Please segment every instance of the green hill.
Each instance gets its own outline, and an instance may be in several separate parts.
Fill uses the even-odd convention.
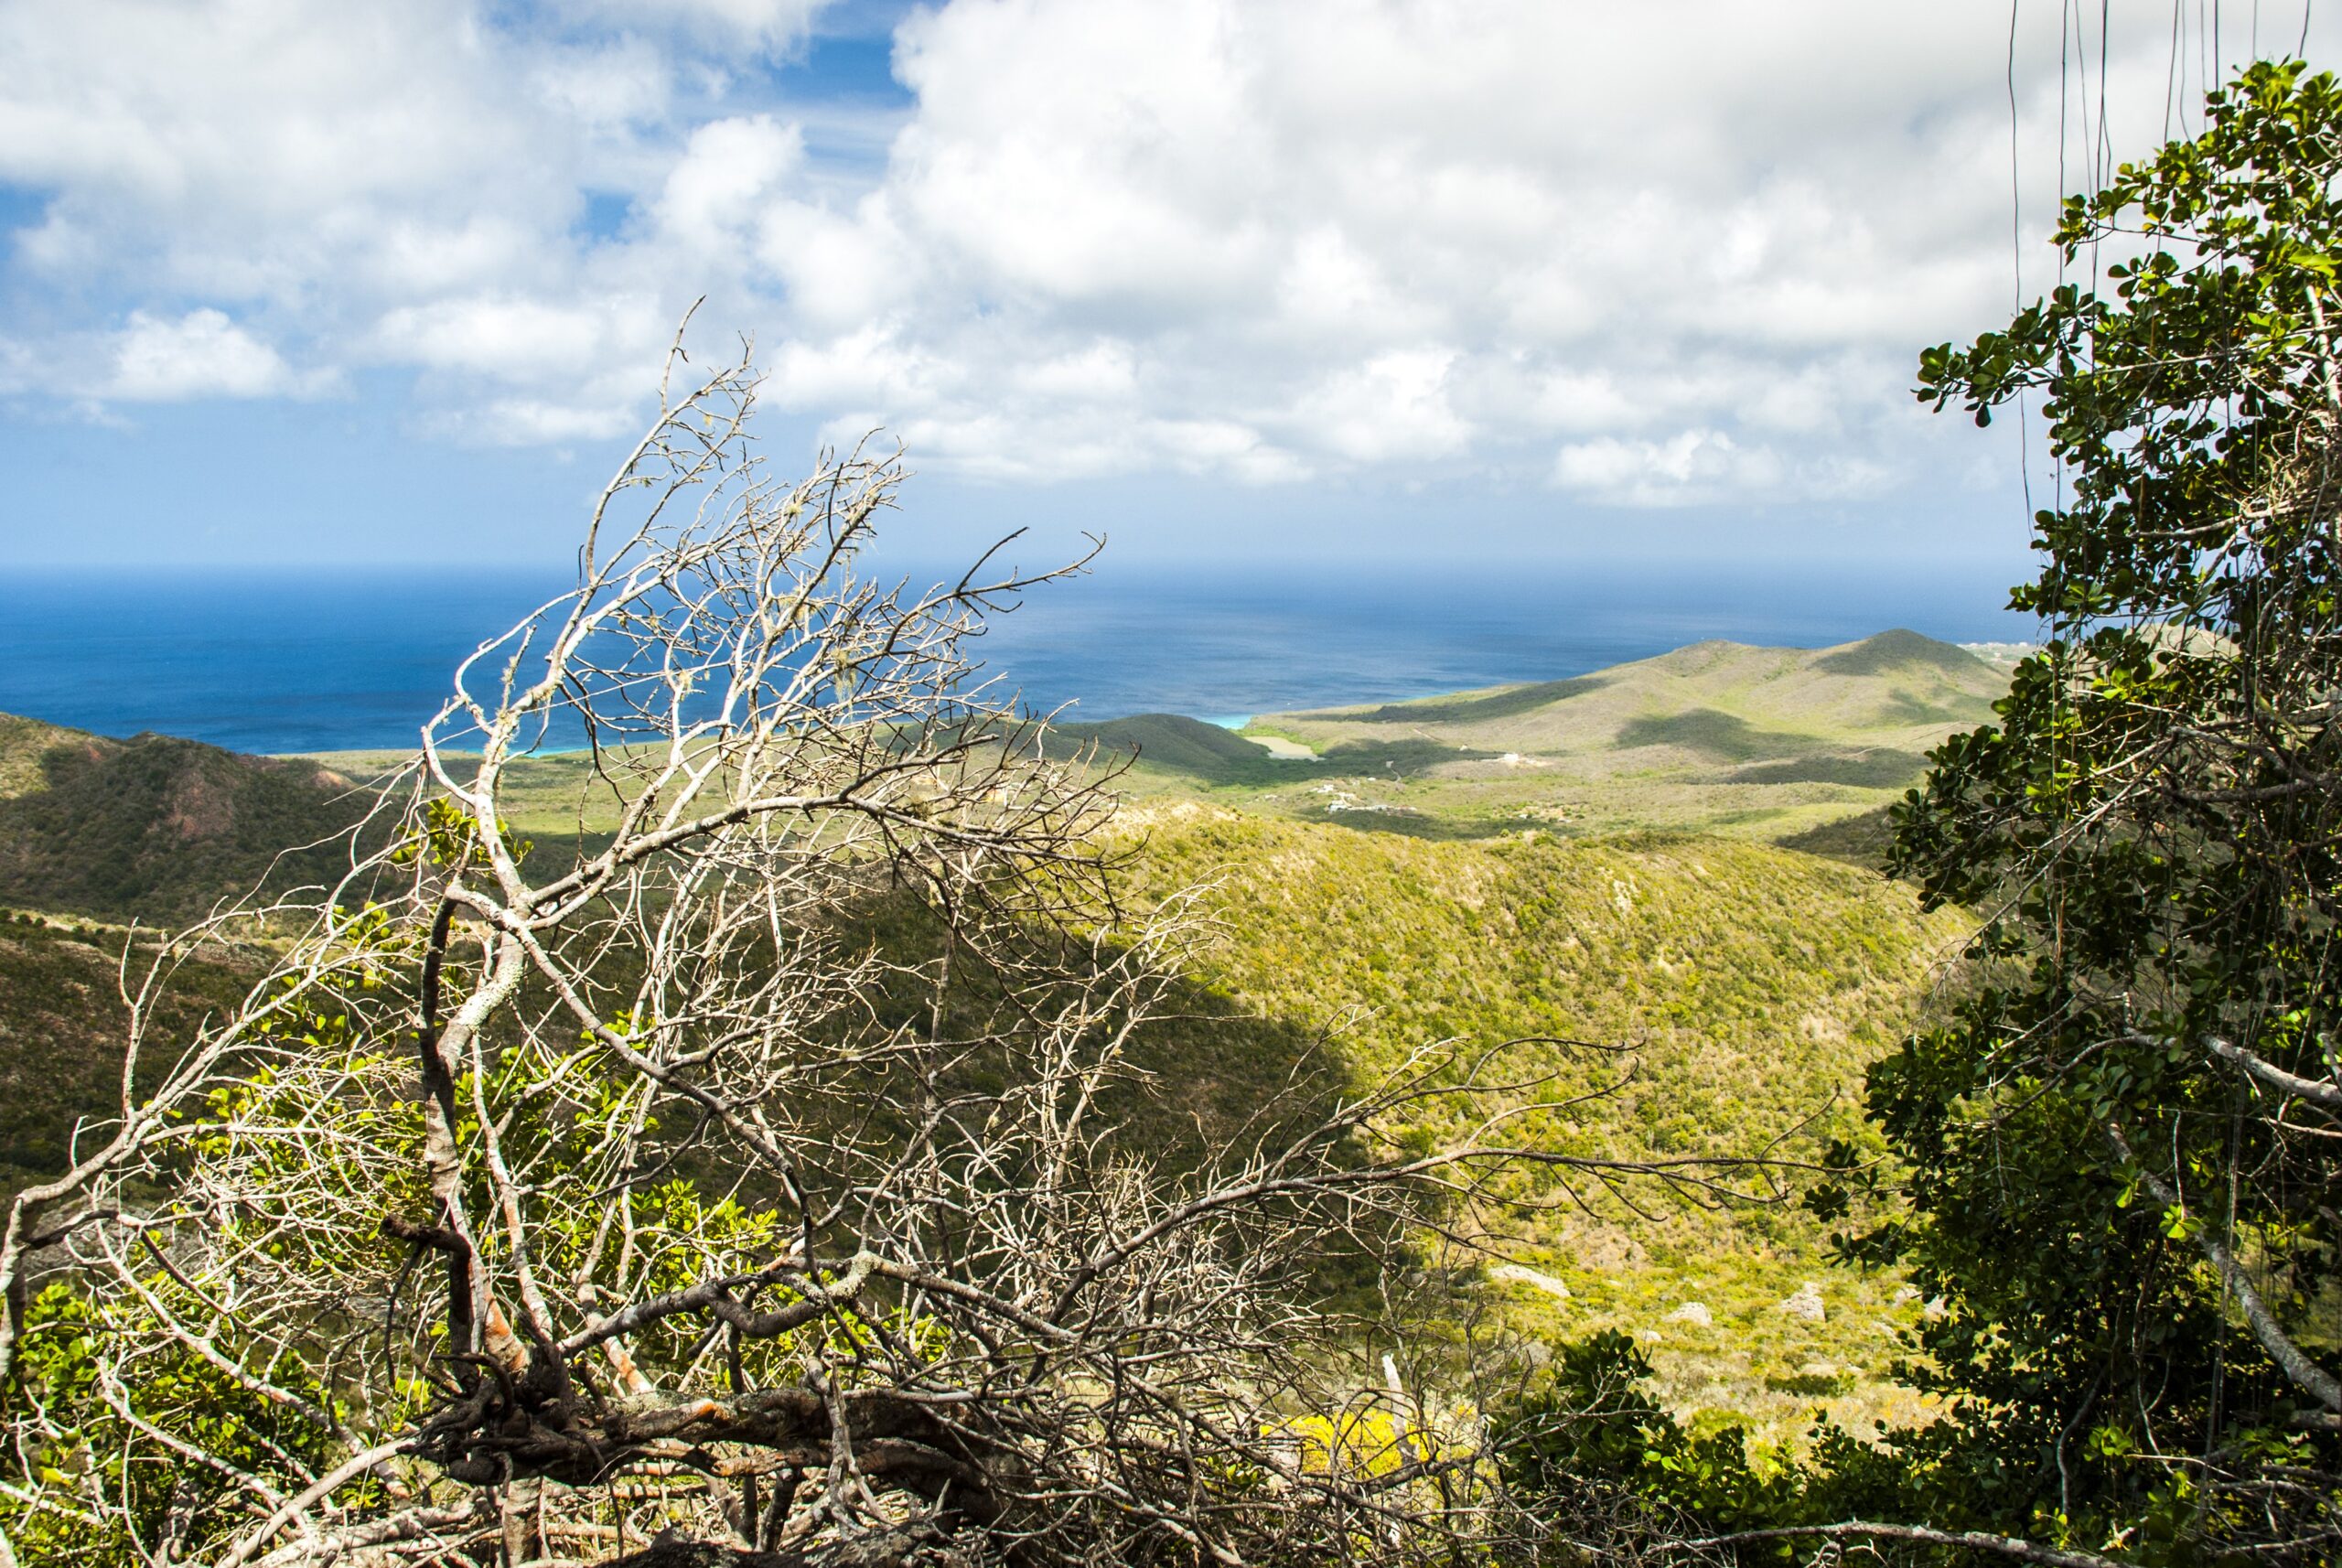
[[[1206,1022],[1175,1024],[1154,1049],[1158,1071],[1200,1105],[1238,1069],[1272,1082],[1296,1042],[1316,1042],[1361,1084],[1428,1042],[1530,1039],[1506,1060],[1506,1078],[1545,1080],[1521,1100],[1552,1106],[1616,1079],[1617,1091],[1564,1111],[1535,1112],[1517,1128],[1523,1141],[1560,1153],[1623,1156],[1753,1154],[1778,1135],[1778,1155],[1812,1160],[1832,1135],[1866,1138],[1857,1109],[1862,1071],[1919,1016],[1935,966],[1968,931],[1966,918],[1950,910],[1921,917],[1910,891],[1856,867],[1749,842],[1649,834],[1606,841],[1434,843],[1165,800],[1133,810],[1123,826],[1139,847],[1130,889],[1138,900],[1202,882],[1211,929],[1194,959],[1197,978],[1237,1007]],[[1829,1362],[1832,1408],[1850,1420],[1911,1412],[1886,1371],[1918,1305],[1897,1296],[1901,1280],[1821,1268],[1822,1227],[1791,1204],[1702,1210],[1644,1189],[1637,1209],[1592,1183],[1570,1197],[1532,1181],[1521,1192],[1545,1205],[1517,1217],[1531,1243],[1521,1259],[1549,1283],[1498,1282],[1513,1322],[1539,1336],[1617,1326],[1642,1337],[1676,1403],[1742,1410],[1781,1435],[1795,1434],[1816,1402],[1800,1369]],[[1821,1281],[1829,1316],[1814,1324],[1776,1310],[1807,1279]],[[1692,1301],[1709,1309],[1706,1324],[1671,1316]],[[1553,1045],[1556,1039],[1624,1048],[1615,1055]],[[1421,1129],[1434,1142],[1457,1130],[1435,1121]]]
[[[1803,650],[1707,642],[1570,680],[1503,686],[1412,702],[1262,715],[1240,733],[1169,713],[1053,725],[1046,744],[1055,752],[1093,747],[1131,760],[1120,786],[1139,800],[1195,796],[1239,809],[1430,839],[1481,839],[1531,831],[1585,837],[1660,827],[1784,843],[1878,809],[1918,779],[1925,752],[1950,733],[1989,721],[2008,670],[1954,646],[1898,629],[1832,649]],[[616,806],[574,756],[530,758],[511,769],[510,821],[549,854],[608,825]],[[362,779],[398,765],[393,753],[319,753],[307,759]]]
[[[1259,724],[1327,747],[1404,733],[1452,746],[1551,757],[1669,748],[1681,755],[1651,761],[1714,765],[1803,757],[1831,747],[1922,749],[1948,726],[1983,723],[2005,685],[2005,674],[1965,650],[1903,629],[1814,651],[1709,640],[1569,681],[1499,688],[1410,703],[1267,715]]]
[[[1429,1041],[1567,1037],[1620,1048],[1615,1056],[1529,1044],[1512,1066],[1548,1107],[1624,1072],[1614,1091],[1567,1111],[1531,1108],[1516,1131],[1542,1148],[1595,1155],[1750,1153],[1787,1131],[1779,1154],[1809,1158],[1828,1136],[1858,1131],[1853,1091],[1863,1068],[1916,1019],[1935,962],[1964,929],[1957,914],[1920,917],[1909,894],[1850,864],[1875,853],[1876,810],[1918,773],[1920,752],[1949,731],[1987,719],[2006,675],[1959,649],[1899,631],[1821,651],[1707,643],[1587,676],[1371,707],[1271,715],[1242,735],[1167,714],[1058,727],[1045,744],[1134,755],[1123,822],[1136,904],[1205,882],[1212,932],[1193,957],[1198,993],[1147,1037],[1142,1058],[1173,1096],[1133,1112],[1167,1158],[1179,1140],[1240,1125],[1296,1070],[1315,1064],[1360,1084]],[[1885,1371],[1917,1309],[1891,1278],[1825,1271],[1818,1225],[1788,1205],[1709,1212],[1658,1197],[1640,1210],[1595,1187],[1571,1197],[1533,1180],[1517,1187],[1528,1266],[1487,1286],[1506,1324],[1535,1339],[1621,1326],[1643,1341],[1678,1408],[1729,1407],[1793,1434],[1820,1396],[1848,1421],[1915,1414]],[[261,878],[314,880],[348,863],[345,849],[277,850],[318,840],[360,814],[365,794],[316,759],[257,759],[154,736],[120,742],[18,720],[0,722],[0,903],[179,919]],[[19,1110],[0,1126],[0,1160],[19,1171],[54,1167],[73,1121],[110,1103],[107,950],[46,929],[0,929],[0,1072]],[[543,757],[522,765],[514,826],[534,836],[591,834],[610,805],[575,757]],[[1805,1280],[1821,1280],[1829,1316],[1816,1324],[1777,1309]],[[1434,1144],[1458,1129],[1430,1121],[1412,1132]],[[189,1005],[235,979],[202,975]],[[384,758],[350,758],[343,771],[370,778]]]
[[[1482,838],[1530,829],[1582,836],[1663,827],[1782,842],[1876,810],[1919,779],[1926,752],[1951,733],[1988,722],[2007,682],[2006,666],[1905,629],[1836,647],[1810,650],[1710,641],[1568,680],[1494,687],[1409,702],[1262,714],[1240,736],[1281,746],[1295,757],[1233,754],[1221,738],[1190,749],[1187,730],[1157,714],[1125,722],[1142,747],[1133,787],[1138,793],[1203,792],[1220,803],[1427,838]]]
[[[123,1037],[129,1015],[120,992],[124,932],[18,915],[0,917],[0,1194],[66,1168],[76,1127],[102,1122],[118,1109]],[[156,1077],[168,1066],[172,1047],[189,1041],[205,1015],[232,1006],[255,978],[232,964],[207,957],[177,966],[150,1026],[156,1050],[145,1067]]]
[[[1144,714],[1092,724],[1068,724],[1052,726],[1052,733],[1079,744],[1093,744],[1102,751],[1134,755],[1134,771],[1143,779],[1166,783],[1216,786],[1275,784],[1289,780],[1291,770],[1255,742],[1226,728],[1187,716],[1168,714]]]
[[[177,925],[202,916],[217,903],[254,890],[331,882],[350,865],[348,844],[331,843],[360,819],[370,800],[348,779],[314,763],[243,756],[191,740],[145,734],[123,741],[0,714],[0,904],[102,918]]]
[[[1604,842],[1429,843],[1165,799],[1133,806],[1119,830],[1133,855],[1125,890],[1138,906],[1203,881],[1211,929],[1192,958],[1197,992],[1147,1034],[1137,1053],[1160,1088],[1133,1123],[1170,1154],[1179,1137],[1241,1127],[1297,1073],[1320,1068],[1363,1084],[1427,1042],[1552,1036],[1626,1047],[1617,1058],[1526,1045],[1507,1069],[1523,1079],[1552,1075],[1531,1098],[1557,1102],[1619,1075],[1617,1092],[1573,1109],[1535,1112],[1515,1129],[1524,1142],[1582,1155],[1736,1154],[1806,1123],[1778,1152],[1809,1158],[1827,1136],[1854,1130],[1852,1090],[1863,1065],[1900,1034],[1918,1008],[1931,961],[1961,930],[1957,916],[1919,917],[1907,892],[1853,868],[1752,843],[1652,835]],[[1781,1434],[1796,1432],[1814,1400],[1796,1380],[1816,1360],[1844,1369],[1832,1406],[1852,1420],[1901,1410],[1885,1370],[1914,1307],[1894,1298],[1897,1281],[1823,1273],[1815,1222],[1789,1205],[1706,1213],[1648,1193],[1645,1214],[1586,1187],[1582,1209],[1532,1181],[1517,1195],[1549,1206],[1519,1215],[1537,1283],[1501,1276],[1488,1287],[1512,1331],[1540,1337],[1617,1326],[1644,1336],[1675,1403],[1735,1408]],[[77,1122],[108,1115],[115,1090],[122,1009],[113,989],[122,933],[18,918],[0,927],[0,1077],[12,1108],[0,1121],[0,1180],[57,1169]],[[187,968],[160,1029],[174,1040],[249,983],[231,965]],[[1821,1325],[1783,1316],[1773,1305],[1809,1276],[1824,1279],[1832,1316]],[[1704,1325],[1671,1317],[1688,1300],[1710,1309]],[[1456,1129],[1430,1118],[1416,1132],[1434,1142]]]
[[[1909,891],[1860,869],[1757,843],[1665,834],[1601,841],[1434,843],[1168,802],[1133,810],[1120,829],[1138,847],[1128,888],[1139,902],[1199,883],[1214,929],[1198,955],[1202,974],[1265,1015],[1336,1039],[1335,1050],[1362,1076],[1381,1072],[1423,1041],[1534,1036],[1633,1044],[1638,1062],[1636,1084],[1599,1111],[1603,1125],[1632,1129],[1635,1144],[1676,1152],[1728,1153],[1752,1126],[1785,1126],[1821,1105],[1900,1034],[1931,958],[1967,929],[1958,915],[1920,916]]]

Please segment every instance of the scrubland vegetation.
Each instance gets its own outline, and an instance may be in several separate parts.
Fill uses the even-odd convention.
[[[1214,926],[1195,963],[1195,973],[1254,1014],[1324,1038],[1356,1082],[1370,1081],[1425,1039],[1601,1041],[1617,1054],[1528,1044],[1510,1056],[1513,1071],[1557,1073],[1536,1096],[1552,1103],[1617,1085],[1599,1099],[1524,1125],[1544,1145],[1606,1156],[1759,1154],[1818,1162],[1833,1138],[1862,1139],[1862,1072],[1918,1021],[1929,986],[1971,929],[1956,911],[1919,915],[1915,897],[1864,871],[1743,841],[1648,834],[1609,839],[1441,843],[1173,802],[1130,812],[1124,825],[1143,836],[1130,880],[1133,897],[1199,884]],[[1817,1403],[1856,1423],[1913,1406],[1887,1372],[1920,1308],[1899,1276],[1829,1271],[1822,1226],[1793,1202],[1626,1205],[1599,1189],[1515,1218],[1505,1254],[1568,1290],[1494,1276],[1495,1298],[1526,1338],[1542,1344],[1610,1327],[1640,1337],[1668,1402],[1688,1418],[1740,1419],[1763,1438],[1800,1442]],[[1824,1285],[1829,1316],[1817,1323],[1778,1309],[1810,1279]],[[1671,1316],[1690,1302],[1708,1308],[1706,1324]]]
[[[351,857],[342,832],[363,811],[350,781],[310,763],[240,757],[196,741],[149,735],[119,741],[0,714],[0,904],[34,905],[122,922],[186,924],[207,913],[223,893],[267,892],[333,880]]]
[[[2342,1316],[2335,1029],[2337,356],[2332,338],[2342,91],[2293,67],[2257,66],[2212,102],[2207,129],[2065,212],[2067,255],[2120,231],[2153,242],[2101,297],[2069,285],[1971,347],[1923,356],[1921,397],[1991,413],[2037,389],[2073,489],[2042,522],[2044,647],[1961,650],[1900,631],[1813,652],[1707,644],[1575,680],[1257,720],[1247,736],[1160,714],[1055,731],[965,700],[960,639],[1018,585],[970,583],[907,601],[855,579],[851,562],[899,475],[857,456],[783,491],[746,459],[747,366],[663,393],[661,421],[603,498],[575,596],[468,664],[425,754],[265,762],[148,736],[123,743],[0,719],[0,897],[39,909],[0,925],[0,1156],[14,1191],[0,1261],[0,1563],[1037,1563],[2025,1562],[2068,1567],[2331,1562],[2342,1545]],[[529,727],[566,705],[596,726],[586,754],[532,756]],[[203,919],[216,896],[259,887],[263,902]]]

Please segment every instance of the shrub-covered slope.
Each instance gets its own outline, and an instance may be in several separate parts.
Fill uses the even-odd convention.
[[[1622,1071],[1616,1094],[1520,1123],[1520,1138],[1556,1151],[1622,1156],[1748,1154],[1807,1122],[1779,1151],[1803,1156],[1859,1123],[1853,1093],[1864,1065],[1896,1041],[1919,1005],[1933,961],[1961,932],[1957,916],[1918,917],[1910,897],[1868,872],[1760,843],[1870,809],[1885,786],[1750,779],[1756,769],[1861,754],[1864,735],[1916,746],[1990,702],[2002,676],[1961,650],[1899,634],[1816,653],[1707,645],[1595,677],[1295,722],[1327,760],[1282,760],[1243,736],[1168,714],[1063,728],[1049,746],[1134,749],[1129,892],[1141,902],[1201,880],[1218,929],[1198,955],[1198,991],[1144,1044],[1157,1092],[1133,1111],[1133,1133],[1174,1159],[1182,1142],[1237,1128],[1295,1072],[1325,1068],[1364,1081],[1426,1042],[1552,1036],[1619,1047],[1615,1057],[1524,1046],[1509,1070],[1555,1075],[1541,1097],[1559,1101]],[[1791,1207],[1699,1213],[1660,1199],[1643,1215],[1591,1190],[1588,1207],[1525,1214],[1528,1268],[1491,1283],[1512,1322],[1540,1336],[1619,1326],[1644,1337],[1677,1407],[1728,1406],[1793,1433],[1816,1397],[1862,1419],[1896,1408],[1882,1371],[1918,1305],[1895,1298],[1898,1283],[1822,1269],[1817,1225]],[[191,909],[260,875],[280,840],[297,842],[363,804],[316,764],[274,765],[153,736],[123,743],[23,725],[0,738],[0,901],[109,913]],[[0,1035],[0,1072],[50,1084],[59,1105],[102,1109],[113,1089],[101,1052],[71,1043],[54,1006],[25,1024]],[[521,831],[540,840],[593,831],[610,802],[574,757],[534,758]],[[98,955],[52,946],[28,993],[66,995]],[[1504,757],[1569,709],[1581,753]],[[18,1163],[52,1165],[68,1114],[34,1117]],[[1813,850],[1860,857],[1865,837],[1853,823],[1805,837]],[[1821,1322],[1778,1307],[1810,1278],[1826,1304]],[[1652,822],[1719,828],[1737,838],[1606,832]],[[385,758],[341,763],[369,777]]]
[[[77,1124],[103,1122],[118,1109],[124,1039],[129,1014],[121,993],[123,932],[56,924],[26,914],[0,918],[0,1193],[66,1168]],[[206,1015],[233,1006],[253,977],[222,959],[182,964],[175,972],[152,1024],[155,1050],[144,1065],[150,1074],[167,1069],[174,1047],[189,1042]],[[145,954],[132,953],[133,983],[145,972]]]
[[[1335,1049],[1362,1076],[1385,1070],[1424,1041],[1549,1036],[1628,1047],[1632,1079],[1591,1114],[1596,1143],[1670,1153],[1734,1153],[1825,1107],[1899,1036],[1934,962],[1967,929],[1956,914],[1920,915],[1908,893],[1860,869],[1749,842],[1654,835],[1588,843],[1542,838],[1442,844],[1176,803],[1135,811],[1127,824],[1138,846],[1130,879],[1139,897],[1203,882],[1215,929],[1198,957],[1204,978],[1263,1015],[1332,1036]],[[1561,1064],[1570,1053],[1532,1047],[1522,1059]]]
[[[1144,714],[1093,724],[1068,724],[1053,726],[1053,735],[1074,744],[1094,746],[1103,754],[1124,754],[1136,757],[1136,770],[1144,777],[1211,785],[1278,783],[1290,779],[1291,770],[1255,742],[1230,730],[1181,714]]]
[[[1656,834],[1602,841],[1436,843],[1166,801],[1131,813],[1138,897],[1206,881],[1215,929],[1198,955],[1198,979],[1263,1022],[1257,1054],[1265,1059],[1317,1038],[1355,1080],[1370,1079],[1425,1042],[1551,1036],[1625,1047],[1616,1058],[1531,1042],[1512,1052],[1507,1077],[1558,1074],[1533,1097],[1555,1102],[1616,1076],[1615,1095],[1520,1122],[1520,1139],[1557,1152],[1615,1156],[1754,1154],[1813,1158],[1832,1135],[1863,1136],[1857,1098],[1864,1067],[1896,1042],[1922,1006],[1934,967],[1968,929],[1956,912],[1921,916],[1907,891],[1860,868],[1749,842]],[[1678,1408],[1730,1407],[1778,1435],[1796,1435],[1818,1402],[1853,1421],[1910,1412],[1885,1374],[1918,1308],[1896,1278],[1828,1270],[1821,1262],[1821,1228],[1794,1204],[1701,1212],[1644,1189],[1645,1214],[1585,1187],[1585,1208],[1566,1203],[1519,1218],[1529,1246],[1492,1283],[1515,1324],[1536,1336],[1578,1335],[1608,1326],[1638,1334],[1660,1369],[1662,1393]],[[1198,1041],[1190,1074],[1175,1040],[1155,1042],[1153,1062],[1184,1093],[1210,1094],[1221,1063],[1244,1058],[1219,1020]],[[1818,1283],[1821,1319],[1779,1306],[1810,1280]]]
[[[360,818],[369,800],[345,779],[310,762],[242,756],[191,740],[146,734],[121,741],[15,717],[0,716],[0,904],[176,925],[201,916],[222,897],[308,883],[329,883],[350,864],[347,845],[328,842]]]

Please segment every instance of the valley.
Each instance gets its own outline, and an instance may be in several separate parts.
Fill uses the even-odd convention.
[[[1523,1080],[1521,1133],[1545,1146],[1617,1157],[1755,1155],[1810,1163],[1833,1136],[1861,1139],[1860,1073],[1920,1017],[1936,972],[1970,929],[1956,911],[1920,917],[1912,896],[1866,867],[1881,809],[1916,779],[1928,746],[1989,716],[2004,671],[1961,649],[1898,631],[1821,651],[1709,643],[1576,679],[1367,707],[1260,715],[1238,732],[1169,714],[1058,726],[1040,745],[1129,763],[1111,848],[1127,855],[1123,896],[1141,908],[1199,886],[1204,934],[1188,962],[1209,1004],[1150,1026],[1148,1070],[1231,1126],[1307,1051],[1365,1084],[1426,1043],[1518,1041],[1506,1069]],[[0,899],[24,912],[0,933],[9,1001],[0,1012],[0,1079],[20,1087],[4,1155],[19,1181],[56,1166],[76,1118],[102,1118],[115,1090],[105,1063],[110,986],[132,922],[181,924],[226,895],[329,876],[349,851],[326,842],[362,813],[390,752],[255,759],[158,736],[115,742],[18,720],[0,724]],[[1796,1207],[1794,1179],[1768,1201],[1694,1203],[1654,1187],[1617,1192],[1535,1176],[1519,1185],[1497,1269],[1466,1254],[1425,1262],[1478,1280],[1452,1310],[1533,1364],[1548,1341],[1617,1327],[1647,1348],[1667,1402],[1685,1414],[1728,1410],[1765,1438],[1795,1441],[1821,1407],[1845,1424],[1913,1418],[1916,1407],[1887,1372],[1922,1308],[1898,1278],[1828,1267],[1823,1226]],[[510,826],[554,856],[594,843],[616,808],[575,756],[520,763]],[[234,955],[183,972],[171,1024],[185,1032],[239,989]],[[1434,1122],[1411,1131],[1428,1144],[1457,1132]]]

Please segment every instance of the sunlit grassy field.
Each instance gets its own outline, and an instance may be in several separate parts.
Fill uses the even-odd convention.
[[[1658,828],[1780,843],[1880,809],[1919,779],[1928,750],[1952,733],[1989,722],[2008,677],[2004,650],[1970,650],[1903,631],[1818,651],[1707,642],[1572,680],[1489,689],[1400,703],[1259,715],[1234,737],[1173,715],[1144,715],[1089,728],[1101,744],[1138,751],[1129,787],[1138,795],[1195,796],[1241,809],[1423,838],[1480,838],[1532,832],[1584,838]]]

